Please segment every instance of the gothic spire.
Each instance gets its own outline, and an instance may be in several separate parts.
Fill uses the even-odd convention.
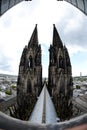
[[[25,46],[25,48],[23,50],[22,55],[20,61],[20,65],[22,65],[22,67],[25,63],[27,50],[27,46]]]
[[[54,46],[58,46],[58,48],[63,48],[63,44],[58,32],[55,26],[55,24],[53,24],[53,44]]]
[[[70,58],[69,55],[68,50],[64,44],[64,49],[66,61],[66,64],[67,66],[71,66]]]
[[[28,42],[28,47],[32,45],[38,45],[38,34],[37,27],[37,23],[30,39],[29,44]]]

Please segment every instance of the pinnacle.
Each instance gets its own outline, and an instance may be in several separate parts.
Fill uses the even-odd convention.
[[[53,24],[53,44],[54,46],[58,46],[58,48],[63,48],[63,44],[58,32],[55,26],[55,24]]]
[[[33,32],[29,42],[28,45],[28,47],[32,45],[38,45],[38,34],[37,27],[37,23],[36,25]]]

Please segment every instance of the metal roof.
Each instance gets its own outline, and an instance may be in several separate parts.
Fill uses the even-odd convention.
[[[83,13],[87,15],[87,0],[64,0],[66,1],[73,5],[83,12]]]
[[[32,1],[30,0],[0,0],[0,15],[2,15],[8,10],[12,7],[19,3],[23,1]],[[76,7],[80,10],[85,14],[87,15],[87,0],[63,0],[71,4]],[[59,1],[64,1],[62,0],[56,0]]]
[[[0,15],[2,15],[8,10],[12,7],[19,3],[23,1],[32,1],[30,0],[0,0]]]

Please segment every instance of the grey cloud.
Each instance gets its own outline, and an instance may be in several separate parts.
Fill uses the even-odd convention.
[[[10,67],[10,65],[8,64],[5,65],[3,62],[1,65],[0,63],[0,70],[7,71],[9,71]]]
[[[2,54],[0,54],[0,70],[6,71],[10,71],[10,63],[9,65],[10,59],[8,57]]]
[[[72,15],[70,18],[70,15],[68,16],[63,19],[62,18],[59,24],[57,24],[58,30],[59,28],[59,33],[61,37],[62,40],[67,44],[67,43],[76,45],[80,46],[84,48],[85,47],[87,47],[87,19],[85,15],[82,15],[82,21],[79,21],[80,27],[78,28],[73,28],[73,30],[71,26],[71,30],[70,28],[68,32],[68,29],[66,32],[65,30],[68,24],[70,19],[71,19]],[[77,14],[78,15],[77,13],[75,16],[75,12],[73,15],[73,20],[78,20],[76,17]]]

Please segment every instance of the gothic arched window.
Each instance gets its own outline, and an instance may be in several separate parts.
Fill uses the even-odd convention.
[[[36,65],[41,65],[41,55],[42,54],[38,53],[35,58],[35,61]]]
[[[64,62],[62,56],[60,56],[59,59],[59,68],[64,68]]]
[[[51,65],[55,65],[56,63],[56,56],[54,52],[52,51],[50,54],[50,61]]]
[[[33,60],[31,56],[29,58],[29,67],[32,68],[33,68]]]

